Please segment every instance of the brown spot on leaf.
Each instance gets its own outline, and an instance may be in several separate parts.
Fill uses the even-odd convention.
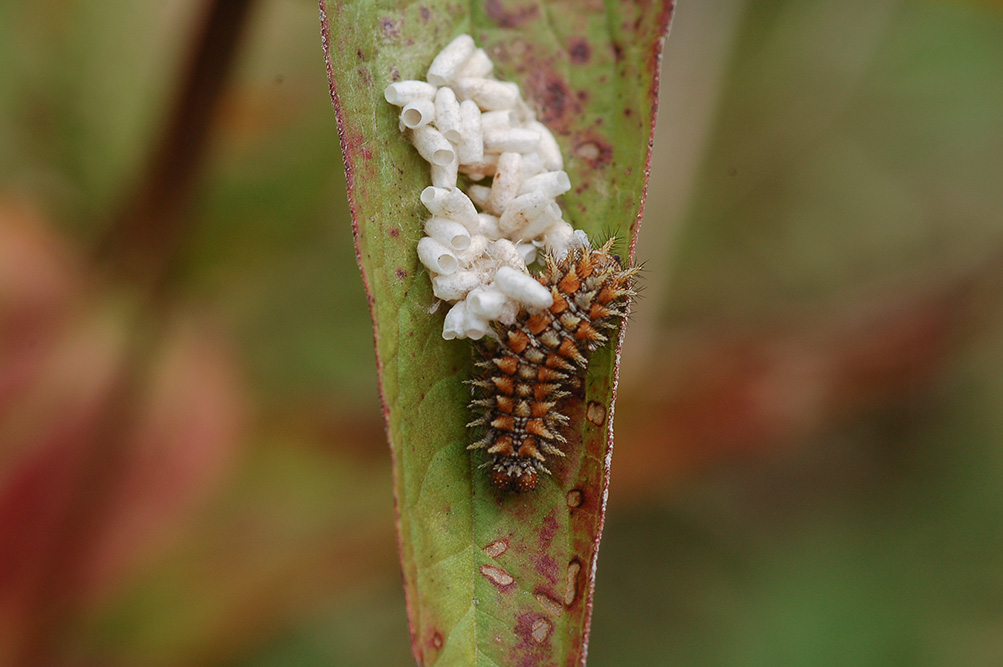
[[[427,22],[430,18],[431,14],[429,8],[423,5],[419,9],[422,20]]]
[[[396,228],[391,228],[388,232],[388,233],[391,237],[395,238],[399,237],[400,233],[400,230]]]
[[[491,558],[497,558],[506,552],[509,547],[509,542],[505,539],[500,539],[490,543],[484,548],[484,552]]]
[[[396,268],[395,274],[398,279],[403,280],[408,277],[407,276],[407,271],[402,268],[398,268],[397,270]]]
[[[612,148],[606,143],[593,136],[576,144],[573,150],[574,156],[586,160],[594,169],[602,166],[609,162],[612,156]]]
[[[527,95],[538,112],[538,119],[553,128],[554,123],[560,122],[569,112],[574,113],[580,110],[580,106],[576,98],[571,94],[567,85],[561,77],[549,69],[537,68],[530,75],[526,83]]]
[[[438,650],[442,648],[444,644],[444,640],[442,635],[439,631],[435,631],[432,636],[431,640],[431,644],[434,649]]]
[[[538,667],[544,665],[556,665],[548,649],[545,647],[553,631],[553,623],[546,618],[535,612],[529,612],[518,615],[514,632],[520,639],[513,652],[506,664],[510,664],[514,667]]]
[[[578,489],[573,489],[567,493],[566,500],[567,506],[570,508],[576,508],[581,506],[584,497],[582,491]]]
[[[553,629],[552,623],[543,617],[538,617],[533,623],[531,629],[531,635],[534,641],[539,644],[543,644],[549,637]]]
[[[360,66],[357,70],[359,77],[366,86],[372,86],[372,76],[368,67],[364,66]]]
[[[583,142],[575,147],[575,154],[578,156],[591,161],[599,159],[600,154],[600,150],[598,145],[593,142]]]
[[[546,592],[537,590],[534,594],[534,597],[544,610],[555,616],[560,615],[563,611],[563,607],[561,603]]]
[[[583,38],[574,38],[569,47],[569,54],[572,62],[578,64],[583,64],[588,62],[591,56],[591,48],[587,40]]]
[[[581,561],[576,558],[569,563],[567,571],[566,586],[564,598],[564,605],[568,607],[572,606],[578,596],[579,576],[581,569]]]
[[[508,28],[518,27],[522,24],[526,22],[537,18],[539,12],[537,4],[530,4],[520,7],[514,7],[508,11],[500,0],[488,0],[485,4],[485,10],[487,14],[499,27]]]
[[[496,566],[484,564],[479,569],[482,575],[497,588],[503,591],[514,584],[514,578],[504,569]]]
[[[397,38],[400,34],[400,22],[387,17],[380,20],[380,27],[385,38]]]
[[[586,412],[586,417],[588,421],[597,426],[601,426],[605,422],[607,413],[606,408],[598,402],[592,401],[588,405]]]
[[[566,112],[569,95],[568,89],[565,83],[561,80],[555,77],[549,81],[544,90],[543,95],[539,98],[542,105],[540,121],[546,123],[551,123],[560,120]]]

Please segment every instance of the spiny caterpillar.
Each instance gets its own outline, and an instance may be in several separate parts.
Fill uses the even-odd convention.
[[[591,353],[608,340],[602,331],[613,329],[626,314],[626,299],[635,294],[632,285],[637,267],[624,269],[617,258],[610,254],[612,239],[599,249],[575,248],[561,259],[546,255],[546,270],[535,278],[553,295],[553,304],[547,309],[522,308],[512,325],[494,323],[494,336],[477,345],[479,377],[471,381],[476,397],[470,404],[471,410],[481,414],[467,426],[484,428],[485,434],[468,449],[485,449],[494,457],[488,462],[490,483],[502,491],[526,492],[536,488],[540,472],[551,473],[545,466],[548,456],[563,457],[569,418],[560,408],[568,398],[582,392],[582,383]]]

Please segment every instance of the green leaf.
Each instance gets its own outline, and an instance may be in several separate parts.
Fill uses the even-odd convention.
[[[598,351],[591,362],[584,400],[572,406],[568,453],[531,494],[501,495],[486,483],[483,454],[467,452],[470,391],[462,382],[472,374],[469,343],[441,339],[443,308],[436,311],[428,277],[416,258],[416,246],[427,214],[417,196],[430,183],[428,166],[398,132],[397,109],[384,101],[383,90],[392,81],[423,78],[434,55],[456,35],[467,32],[491,55],[498,78],[515,82],[560,143],[573,189],[564,198],[565,219],[595,238],[614,235],[629,242],[631,258],[646,184],[661,46],[672,11],[672,2],[543,3],[490,0],[481,4],[321,2],[322,33],[344,157],[359,261],[372,312],[382,396],[393,458],[400,548],[414,655],[421,665],[571,665],[585,662],[596,558],[604,514],[612,440],[612,412],[619,344]]]

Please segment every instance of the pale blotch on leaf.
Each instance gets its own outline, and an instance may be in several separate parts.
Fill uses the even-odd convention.
[[[534,641],[539,644],[543,644],[549,636],[553,628],[553,626],[551,622],[544,618],[540,617],[533,622],[531,630],[531,635]]]
[[[505,587],[514,583],[514,578],[505,570],[499,567],[490,565],[481,565],[480,570],[481,574],[495,585],[501,587]]]
[[[570,607],[574,602],[577,596],[578,578],[581,568],[581,563],[576,559],[570,562],[567,570],[566,589],[564,599],[564,603],[566,607]]]
[[[555,616],[559,615],[563,612],[563,608],[560,602],[552,598],[547,594],[543,592],[536,592],[535,597],[539,604],[550,614]]]
[[[597,426],[601,426],[605,421],[607,412],[605,407],[599,403],[593,401],[588,404],[586,414],[587,420]]]
[[[494,559],[499,557],[507,551],[509,545],[507,540],[501,539],[492,542],[486,546],[483,550],[485,554]]]
[[[596,161],[600,156],[600,148],[595,142],[589,142],[578,145],[574,151],[577,156],[590,161]]]

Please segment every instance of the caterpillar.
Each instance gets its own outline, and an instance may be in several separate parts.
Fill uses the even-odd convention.
[[[511,326],[494,321],[492,334],[475,345],[477,377],[469,381],[475,398],[468,404],[476,418],[467,425],[484,433],[468,449],[486,449],[491,458],[486,464],[489,482],[499,490],[521,493],[535,489],[541,473],[551,474],[546,465],[549,457],[564,457],[570,420],[563,408],[569,398],[581,392],[591,354],[608,340],[606,335],[627,315],[627,300],[636,293],[633,287],[637,267],[623,268],[618,257],[609,253],[615,240],[611,239],[600,248],[574,247],[561,260],[548,252],[544,270],[534,277],[553,295],[553,305],[541,310],[523,306]]]

